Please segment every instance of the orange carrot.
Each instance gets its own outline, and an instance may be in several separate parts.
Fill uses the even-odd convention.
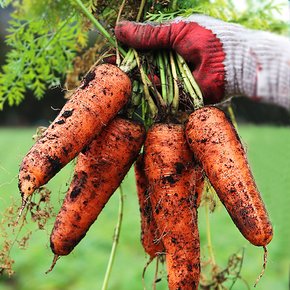
[[[208,178],[231,217],[234,222],[240,231],[253,245],[260,246],[265,246],[272,240],[273,230],[268,215],[253,177],[246,157],[245,151],[235,129],[224,113],[224,112],[217,108],[212,106],[202,108],[195,111],[190,115],[186,128],[186,132],[188,143],[195,156],[202,165]]]
[[[24,201],[38,188],[49,181],[56,173],[79,153],[116,115],[127,102],[131,91],[131,82],[127,75],[117,67],[109,64],[103,64],[92,69],[83,80],[81,85],[75,92],[71,98],[64,106],[57,117],[44,133],[40,140],[37,141],[24,158],[21,165],[19,175],[19,188]]]
[[[152,208],[149,196],[148,187],[148,182],[144,170],[144,161],[143,154],[141,154],[136,161],[134,166],[138,198],[140,210],[141,224],[141,241],[144,249],[146,253],[150,256],[150,260],[152,260],[159,255],[164,254],[165,251],[163,243],[155,221],[153,215]]]
[[[197,219],[197,204],[198,198],[195,191],[196,179],[195,161],[186,141],[183,126],[176,124],[156,124],[148,131],[144,147],[144,156],[145,172],[148,179],[150,196],[154,217],[166,251],[166,259],[169,289],[175,289],[192,290],[198,288],[200,273],[200,246]]]
[[[137,157],[145,138],[145,129],[141,124],[128,120],[120,118],[116,118],[103,130],[101,134],[94,139],[79,155],[77,161],[73,178],[60,211],[57,216],[50,240],[51,248],[55,255],[68,255],[81,240],[85,235],[89,228],[97,218],[113,193],[117,189],[133,163]]]

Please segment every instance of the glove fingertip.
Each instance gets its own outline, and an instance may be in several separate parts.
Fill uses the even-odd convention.
[[[135,32],[137,24],[135,22],[127,21],[120,21],[115,27],[115,34],[117,39],[121,42],[129,46],[136,47],[134,46]]]

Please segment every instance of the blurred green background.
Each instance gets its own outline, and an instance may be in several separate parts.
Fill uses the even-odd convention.
[[[112,243],[112,239],[117,217],[119,197],[117,191],[84,239],[69,256],[61,258],[52,272],[48,274],[44,273],[50,266],[53,256],[49,248],[49,236],[54,220],[50,220],[44,230],[36,230],[36,224],[30,223],[24,227],[21,234],[29,230],[33,231],[26,250],[19,250],[16,244],[10,253],[15,262],[14,267],[15,275],[10,278],[4,276],[0,276],[0,289],[6,290],[15,289],[28,290],[41,289],[45,290],[66,289],[74,290],[87,289],[101,289]],[[290,186],[289,170],[290,150],[290,128],[270,125],[247,125],[239,125],[239,132],[248,152],[249,160],[255,177],[270,215],[275,230],[274,237],[268,248],[269,253],[267,267],[264,275],[256,289],[271,289],[280,290],[288,289],[289,283],[290,248],[290,212],[289,208],[290,200],[289,190]],[[142,271],[148,259],[142,249],[140,242],[140,220],[133,173],[131,170],[123,183],[125,197],[124,216],[118,248],[109,285],[111,290],[143,289],[142,282]],[[211,231],[216,262],[222,269],[226,267],[229,256],[244,249],[244,257],[241,275],[245,281],[249,284],[249,288],[242,281],[238,281],[231,289],[253,289],[253,285],[262,268],[263,260],[263,249],[252,246],[241,236],[222,206],[220,204],[214,213],[210,214]],[[17,174],[21,160],[33,143],[31,136],[35,133],[35,127],[29,128],[0,128],[0,135],[0,209],[2,213],[11,203],[11,197],[20,205],[20,198],[17,187]],[[59,211],[72,171],[71,163],[48,183],[48,188],[52,190],[52,199],[55,212]],[[199,223],[202,251],[202,258],[207,252],[205,208],[201,207],[199,211]],[[149,267],[145,277],[147,289],[151,289],[156,263],[152,263]],[[162,279],[157,285],[157,289],[166,289],[166,276],[164,267],[160,265],[158,277]]]

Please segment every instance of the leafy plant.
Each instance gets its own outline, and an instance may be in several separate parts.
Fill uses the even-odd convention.
[[[30,0],[32,1],[13,1],[15,9],[11,15],[6,42],[11,48],[6,57],[6,63],[2,68],[0,75],[0,110],[6,101],[10,105],[18,105],[25,97],[25,92],[30,89],[37,99],[42,98],[47,88],[59,85],[66,72],[72,65],[73,60],[78,52],[88,44],[88,29],[84,29],[85,22],[79,13],[68,5],[68,1],[48,1],[47,3]],[[2,6],[8,2],[2,2]]]

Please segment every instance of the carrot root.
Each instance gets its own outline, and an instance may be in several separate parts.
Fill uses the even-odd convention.
[[[138,155],[145,138],[145,129],[141,124],[121,118],[115,118],[103,131],[100,135],[95,138],[79,155],[75,168],[74,176],[64,200],[63,204],[56,218],[55,224],[50,238],[52,251],[58,255],[68,255],[73,249],[82,239],[90,227],[96,219],[112,195],[119,186]]]
[[[254,286],[255,288],[263,276],[265,272],[268,259],[268,251],[266,247],[267,246],[263,246],[264,253],[263,258],[263,264],[261,272],[256,280],[254,284]]]
[[[54,255],[52,263],[50,267],[45,273],[46,274],[50,273],[54,268],[57,262],[60,257],[61,256],[55,255]]]
[[[141,242],[146,253],[150,256],[150,260],[153,259],[165,251],[164,246],[160,238],[160,234],[157,227],[156,222],[153,215],[152,206],[150,200],[150,191],[148,181],[145,174],[144,165],[144,158],[143,154],[140,154],[134,165],[135,176],[137,189],[137,194],[139,203],[141,224]]]
[[[185,139],[183,126],[175,124],[157,124],[150,128],[147,135],[144,147],[144,154],[145,172],[148,179],[150,191],[150,200],[152,205],[153,213],[165,249],[169,289],[181,289],[190,290],[198,288],[200,272],[200,252],[199,235],[197,225],[197,203],[198,197],[195,197],[196,173],[193,155],[189,149]]]
[[[233,221],[239,230],[244,236],[248,240],[254,245],[259,246],[265,246],[271,241],[273,234],[273,229],[265,207],[249,166],[245,151],[235,129],[224,113],[224,112],[215,107],[209,106],[196,110],[190,116],[186,128],[186,134],[188,143],[195,156],[202,166],[209,180],[231,217]]]

